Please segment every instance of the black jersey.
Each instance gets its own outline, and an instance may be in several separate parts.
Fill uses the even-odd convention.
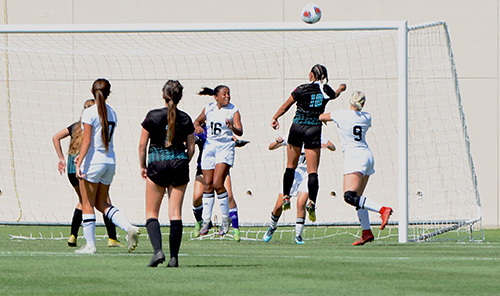
[[[297,108],[293,123],[296,123],[306,125],[322,125],[321,121],[318,119],[320,114],[324,113],[327,102],[336,97],[335,91],[327,84],[322,85],[318,82],[313,82],[311,83],[303,84],[297,87],[291,94],[294,99],[297,103]]]
[[[168,108],[163,108],[149,111],[142,123],[143,128],[149,132],[150,141],[148,153],[149,155],[148,162],[181,159],[187,159],[187,155],[185,143],[187,140],[187,136],[194,133],[194,125],[189,115],[183,111],[179,110],[176,111],[176,118],[175,135],[171,146],[165,148],[166,139],[166,135],[168,127]]]

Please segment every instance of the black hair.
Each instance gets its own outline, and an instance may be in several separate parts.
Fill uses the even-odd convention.
[[[325,80],[324,84],[325,83],[328,83],[328,75],[326,67],[320,64],[317,64],[312,67],[311,71],[313,74],[316,82],[317,81],[321,81]]]
[[[206,87],[202,87],[202,89],[199,93],[198,91],[198,95],[205,95],[214,96],[218,94],[223,88],[225,88],[229,89],[229,87],[225,85],[218,85],[213,89]]]

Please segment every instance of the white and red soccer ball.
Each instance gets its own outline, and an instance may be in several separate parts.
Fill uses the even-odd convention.
[[[309,24],[312,24],[318,22],[321,18],[322,13],[320,8],[316,5],[311,3],[305,5],[301,12],[301,17],[303,21]]]

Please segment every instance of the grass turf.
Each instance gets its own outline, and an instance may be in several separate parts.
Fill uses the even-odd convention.
[[[180,268],[166,268],[166,263],[154,269],[145,267],[152,255],[152,248],[146,236],[142,235],[138,248],[130,254],[124,248],[108,248],[106,239],[97,240],[98,253],[94,255],[78,255],[66,243],[67,238],[39,239],[27,239],[11,238],[11,234],[30,232],[35,236],[50,237],[52,233],[67,233],[68,227],[31,226],[27,227],[0,226],[0,294],[5,295],[239,295],[481,295],[495,295],[500,287],[496,279],[500,273],[500,229],[485,229],[485,241],[480,243],[434,242],[399,244],[397,238],[372,242],[364,246],[352,247],[353,237],[306,240],[306,245],[294,245],[291,239],[275,237],[268,243],[256,240],[244,240],[238,243],[225,239],[190,240],[187,233],[183,238],[179,260]],[[168,258],[168,235],[163,235],[164,250]],[[97,233],[104,234],[105,230],[99,227]],[[84,240],[79,238],[78,244],[83,246]]]

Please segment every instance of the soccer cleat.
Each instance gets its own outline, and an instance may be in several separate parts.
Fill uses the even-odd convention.
[[[235,143],[235,147],[242,147],[251,142],[247,140],[236,140]]]
[[[208,223],[203,222],[203,225],[200,231],[200,235],[203,236],[207,235],[209,231],[212,227],[213,225],[211,221]]]
[[[108,239],[108,247],[125,247],[120,241],[113,239],[109,238],[111,239]]]
[[[77,239],[72,233],[68,239],[68,246],[72,247],[76,247],[77,245]]]
[[[356,241],[352,244],[354,246],[359,245],[363,245],[366,243],[370,242],[374,240],[374,236],[371,230],[369,228],[368,230],[364,230],[362,231],[362,235],[360,239]]]
[[[313,222],[317,221],[316,220],[315,205],[315,203],[314,202],[310,200],[306,206],[306,209],[309,215],[309,220]]]
[[[147,266],[148,267],[156,267],[160,264],[162,264],[165,260],[165,255],[161,249],[160,251],[156,252],[151,259]]]
[[[301,245],[305,244],[305,243],[300,235],[299,236],[295,236],[295,243],[299,245]]]
[[[264,233],[263,240],[265,242],[269,242],[271,240],[274,233],[277,228],[275,228],[269,227],[265,234]]]
[[[171,257],[168,263],[167,267],[178,267],[178,259],[175,257]]]
[[[75,253],[80,254],[96,254],[97,252],[96,248],[95,246],[85,245],[79,249],[75,251]]]
[[[227,219],[223,219],[221,227],[219,233],[220,236],[222,236],[226,235],[229,230],[231,219],[228,217]]]
[[[131,226],[130,226],[127,232],[127,238],[129,245],[128,249],[130,253],[131,252],[135,249],[138,243],[138,237],[140,233],[140,228],[137,227],[133,225]]]
[[[200,235],[201,230],[203,225],[203,221],[198,221],[200,222],[196,222],[192,234],[194,238],[198,238]]]
[[[291,208],[290,196],[286,195],[283,198],[282,205],[282,209],[285,211]]]
[[[387,224],[390,216],[391,216],[392,212],[392,208],[388,207],[382,207],[380,211],[378,212],[382,215],[380,216],[382,220],[381,227],[380,229],[383,230]]]
[[[240,234],[240,230],[238,229],[233,229],[232,236],[233,234],[233,240],[237,242],[240,242],[241,239]]]

